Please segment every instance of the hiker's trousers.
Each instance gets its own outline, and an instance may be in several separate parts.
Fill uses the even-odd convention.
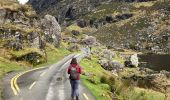
[[[79,96],[79,88],[80,80],[72,80],[70,79],[71,86],[72,90],[71,91],[71,95],[72,97]]]

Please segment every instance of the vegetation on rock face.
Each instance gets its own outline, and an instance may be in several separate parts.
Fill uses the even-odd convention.
[[[9,10],[14,12],[17,11],[15,12],[22,10],[20,11],[26,12],[24,13],[28,16],[26,17],[36,17],[36,12],[34,11],[30,5],[21,5],[17,2],[15,1],[5,0],[1,0],[0,3],[0,9],[4,9]]]

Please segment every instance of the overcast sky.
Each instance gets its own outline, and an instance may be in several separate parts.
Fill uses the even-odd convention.
[[[24,4],[29,1],[27,0],[18,0],[21,4]]]

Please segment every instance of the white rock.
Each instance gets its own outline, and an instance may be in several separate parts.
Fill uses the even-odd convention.
[[[135,65],[133,66],[138,67],[139,63],[137,53],[133,55],[132,55],[130,59],[130,60],[132,63],[132,65]]]

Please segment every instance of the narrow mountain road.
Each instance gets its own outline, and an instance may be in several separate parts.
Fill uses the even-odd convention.
[[[44,67],[31,70],[24,72],[12,73],[8,75],[4,78],[4,88],[3,95],[4,100],[71,100],[71,89],[69,81],[67,72],[67,68],[69,65],[72,58],[75,57],[80,61],[80,59],[84,56],[82,55],[75,55],[73,54],[66,57],[62,60],[57,63],[47,67]],[[84,86],[83,86],[81,82],[80,89],[80,100],[95,100],[95,99],[88,89]]]

